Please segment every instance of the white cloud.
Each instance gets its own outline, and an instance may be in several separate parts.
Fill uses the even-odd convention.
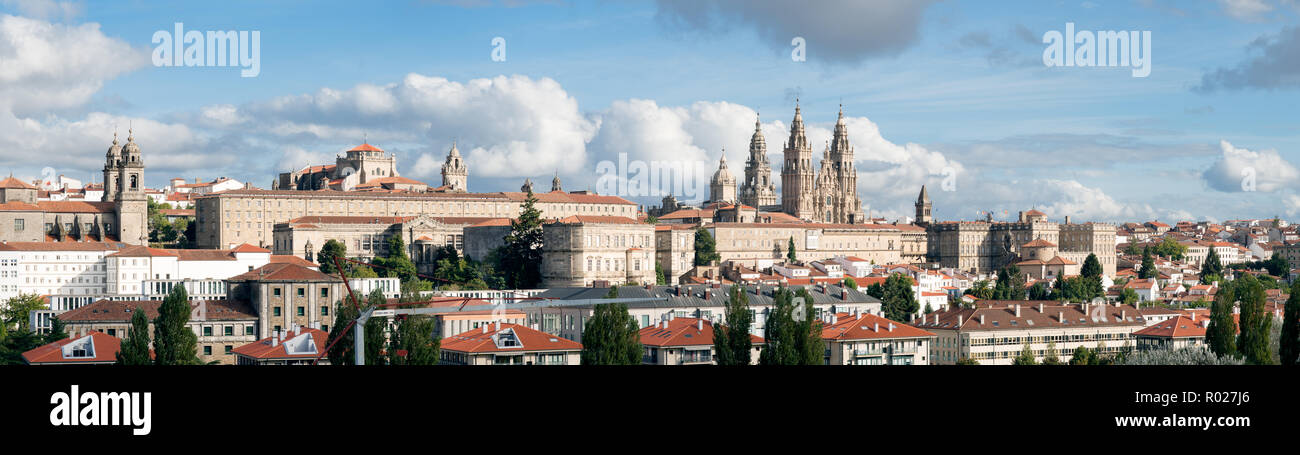
[[[1253,151],[1243,148],[1237,148],[1224,139],[1220,144],[1222,154],[1218,160],[1201,175],[1210,188],[1226,192],[1234,192],[1249,191],[1249,179],[1253,178],[1254,191],[1271,192],[1287,187],[1293,187],[1300,178],[1300,169],[1279,155],[1277,151],[1272,149]]]
[[[63,2],[51,0],[2,0],[0,4],[14,8],[23,15],[46,20],[69,20],[80,14],[83,8],[79,2]]]
[[[1275,9],[1270,3],[1265,0],[1218,0],[1225,13],[1234,18],[1245,21],[1257,21],[1261,16]]]

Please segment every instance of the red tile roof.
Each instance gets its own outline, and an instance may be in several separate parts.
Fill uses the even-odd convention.
[[[143,309],[147,317],[151,320],[157,317],[162,300],[122,301],[101,300],[60,314],[59,319],[65,323],[84,322],[129,322],[133,312],[138,308]],[[257,319],[257,315],[247,302],[230,300],[210,300],[202,302],[206,320],[240,320]],[[201,301],[191,301],[192,311],[197,311]]]
[[[563,224],[645,224],[632,218],[617,216],[603,216],[581,215],[574,215],[556,220],[552,223]]]
[[[0,189],[37,189],[37,187],[10,176],[0,181]]]
[[[364,151],[379,152],[383,152],[383,150],[367,143],[362,144],[348,151]]]
[[[237,253],[270,253],[271,251],[267,249],[255,246],[247,243],[243,243],[232,249],[231,251]]]
[[[822,338],[828,340],[853,340],[876,339],[911,338],[936,337],[934,333],[868,313],[862,313],[856,319],[848,313],[837,313],[838,322],[822,327]]]
[[[283,263],[296,265],[309,268],[318,267],[319,265],[300,257],[291,255],[273,255],[270,256],[270,263]]]
[[[114,213],[116,209],[114,202],[92,202],[70,201],[38,201],[36,205],[42,210],[49,213]]]
[[[81,337],[71,337],[47,344],[22,353],[23,360],[29,364],[93,364],[112,363],[116,361],[116,355],[120,348],[121,339],[102,332],[95,331]],[[93,346],[93,357],[83,358],[64,358],[62,348],[66,345],[90,336]]]
[[[1170,338],[1199,337],[1205,337],[1207,330],[1203,323],[1209,320],[1208,316],[1201,316],[1195,313],[1188,316],[1180,315],[1135,332],[1133,336],[1146,336]]]
[[[291,330],[285,334],[284,339],[273,344],[272,341],[274,337],[265,338],[233,349],[232,354],[264,360],[291,359],[314,359],[324,353],[327,345],[329,334],[322,330],[306,327],[299,327],[300,332],[295,336]],[[286,344],[309,341],[315,348],[306,352],[291,354],[286,350]]]
[[[471,330],[445,338],[441,340],[441,349],[449,351],[472,353],[505,352],[571,351],[582,349],[582,344],[520,325],[511,323],[494,323],[486,326],[486,331],[482,328]],[[507,331],[513,332],[520,345],[519,347],[498,347],[494,335]]]
[[[316,281],[342,281],[338,278],[300,265],[289,263],[279,263],[273,262],[248,272],[229,278],[228,281],[291,281],[295,282]]]
[[[709,345],[713,345],[713,326],[711,322],[705,319],[681,317],[667,321],[667,328],[663,328],[663,323],[642,328],[639,332],[640,339],[642,345],[665,347]],[[763,344],[764,340],[760,337],[750,334],[751,343],[758,344]],[[702,323],[703,331],[699,328]]]
[[[178,257],[179,255],[172,250],[153,248],[137,245],[131,245],[106,256],[113,257]]]
[[[1025,244],[1021,247],[1035,248],[1033,247],[1056,247],[1057,245],[1051,242],[1045,240],[1041,239],[1036,239]]]

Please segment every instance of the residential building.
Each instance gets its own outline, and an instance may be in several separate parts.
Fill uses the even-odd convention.
[[[714,329],[713,322],[707,319],[686,317],[670,319],[666,317],[656,324],[641,328],[639,332],[640,341],[644,349],[643,364],[656,365],[713,365],[717,363],[713,335]],[[751,341],[750,364],[758,364],[764,340],[754,335],[749,335]]]
[[[286,263],[272,263],[228,279],[229,299],[247,301],[258,321],[256,339],[266,338],[277,332],[283,333],[289,328],[302,326],[319,329],[328,332],[333,322],[335,306],[345,295],[343,283],[340,278],[294,264]]]
[[[22,353],[22,358],[27,365],[104,365],[116,363],[116,356],[120,349],[120,339],[101,332],[92,332],[81,336],[65,338],[33,349]]]
[[[655,226],[627,217],[574,215],[545,224],[543,228],[543,246],[541,270],[542,287],[587,286],[597,282],[616,284],[628,283],[645,284],[656,284],[655,265]]]
[[[1068,362],[1078,346],[1100,351],[1101,355],[1113,355],[1133,345],[1133,333],[1146,327],[1145,319],[1137,307],[1126,305],[1098,304],[1064,304],[1054,301],[978,301],[975,308],[948,308],[925,316],[913,325],[917,328],[935,333],[937,337],[932,352],[933,364],[953,364],[965,357],[986,365],[1011,364],[1027,343],[1038,363],[1047,356],[1048,343],[1054,343],[1058,360]]]
[[[295,326],[292,330],[275,332],[269,337],[237,347],[233,350],[238,365],[329,365],[329,360],[325,353],[329,335],[327,331],[307,327]]]
[[[235,364],[233,349],[256,339],[257,315],[246,302],[234,300],[215,300],[211,301],[190,301],[190,318],[186,326],[197,335],[198,358],[204,362],[216,361],[221,364]],[[80,337],[96,332],[100,332],[116,338],[124,339],[129,336],[133,311],[144,311],[149,323],[149,334],[153,333],[153,320],[157,318],[161,300],[124,301],[102,300],[59,314],[59,319],[64,323],[69,337]]]
[[[869,313],[828,313],[822,316],[821,336],[826,344],[826,362],[830,365],[926,365],[930,363],[930,348],[937,334]]]
[[[582,344],[518,324],[496,322],[441,339],[440,352],[440,364],[463,365],[579,365]]]

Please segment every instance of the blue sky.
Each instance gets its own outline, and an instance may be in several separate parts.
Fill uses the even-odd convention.
[[[857,152],[860,195],[873,215],[905,216],[920,185],[928,184],[940,219],[971,219],[984,210],[1009,214],[1035,206],[1053,215],[1107,221],[1300,217],[1300,138],[1295,107],[1300,98],[1300,4],[1294,0],[1019,2],[772,2],[760,1],[678,2],[393,1],[377,5],[358,2],[57,2],[46,0],[0,0],[0,77],[9,87],[0,89],[0,157],[16,175],[39,176],[46,165],[84,180],[96,175],[114,126],[135,125],[149,167],[147,182],[160,187],[169,177],[232,177],[266,187],[276,172],[326,160],[366,138],[398,155],[402,174],[438,185],[437,167],[453,139],[468,157],[471,191],[515,190],[525,177],[542,184],[557,170],[570,190],[594,186],[597,163],[625,153],[632,160],[701,163],[711,173],[724,146],[732,173],[740,177],[757,111],[775,170],[797,95],[816,145],[826,138],[842,102]],[[1044,32],[1064,30],[1067,21],[1081,30],[1144,30],[1152,32],[1152,73],[1137,79],[1125,68],[1047,68],[1042,62]],[[189,30],[255,30],[261,32],[260,75],[243,79],[236,68],[154,67],[149,61],[154,31],[171,30],[176,21]],[[792,62],[790,39],[798,35],[807,41],[807,62]],[[506,39],[506,61],[491,60],[494,37]],[[1242,191],[1240,169],[1254,169],[1254,191]],[[945,169],[956,172],[954,191],[942,191]],[[634,194],[632,200],[653,204],[659,197]]]

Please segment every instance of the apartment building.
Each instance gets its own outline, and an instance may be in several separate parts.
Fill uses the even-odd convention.
[[[659,224],[655,226],[655,259],[658,265],[662,267],[667,285],[675,285],[680,283],[683,276],[694,267],[694,261],[696,226],[690,225]]]
[[[441,339],[440,364],[461,365],[579,365],[582,347],[580,343],[530,328],[519,324],[497,322]]]
[[[714,325],[712,321],[701,318],[665,318],[655,324],[641,328],[638,334],[644,350],[643,364],[654,365],[713,365],[717,363],[714,347]],[[750,363],[757,365],[765,341],[760,337],[749,335],[753,346],[750,355]]]
[[[576,215],[563,218],[547,224],[543,227],[542,287],[587,286],[597,282],[613,284],[631,283],[642,284],[652,284],[656,282],[655,265],[655,226],[628,217],[612,216],[580,216]]]
[[[256,339],[266,338],[294,327],[307,327],[328,332],[333,322],[335,306],[344,296],[344,286],[341,279],[299,265],[286,263],[274,263],[228,278],[229,299],[248,302],[258,321]]]
[[[1136,306],[1111,304],[1064,304],[1054,301],[980,301],[976,308],[947,309],[926,315],[914,324],[917,328],[937,334],[933,351],[933,364],[952,364],[964,358],[974,359],[981,364],[1011,364],[1028,342],[1038,362],[1046,356],[1048,342],[1054,343],[1057,357],[1063,362],[1070,360],[1074,349],[1080,346],[1100,351],[1104,355],[1114,355],[1126,347],[1133,348],[1133,333],[1147,326],[1145,318]]]
[[[822,316],[822,338],[826,344],[826,363],[831,365],[930,365],[930,346],[936,338],[936,334],[869,313],[828,313]]]
[[[245,243],[264,246],[273,246],[275,225],[301,217],[318,216],[402,217],[422,215],[437,217],[515,218],[528,195],[524,192],[469,193],[443,192],[419,192],[400,190],[346,191],[328,190],[307,191],[293,190],[266,190],[246,188],[195,197],[196,217],[196,245],[205,248],[218,248]],[[637,205],[618,196],[604,196],[585,191],[566,192],[536,193],[536,206],[544,218],[561,218],[574,215],[618,216],[636,218]]]
[[[238,347],[233,350],[236,365],[329,365],[329,360],[327,356],[322,355],[326,350],[329,335],[327,331],[307,327],[295,326],[290,330],[274,332],[271,336]]]
[[[246,302],[231,300],[215,301],[191,301],[191,316],[186,326],[196,334],[199,359],[205,362],[217,361],[221,364],[235,364],[233,349],[256,339],[255,333],[259,317]],[[149,333],[153,333],[153,320],[157,318],[161,300],[128,301],[101,300],[91,304],[61,313],[58,318],[66,325],[66,332],[71,339],[98,332],[120,339],[128,338],[131,326],[131,319],[134,311],[143,311],[150,322]]]

